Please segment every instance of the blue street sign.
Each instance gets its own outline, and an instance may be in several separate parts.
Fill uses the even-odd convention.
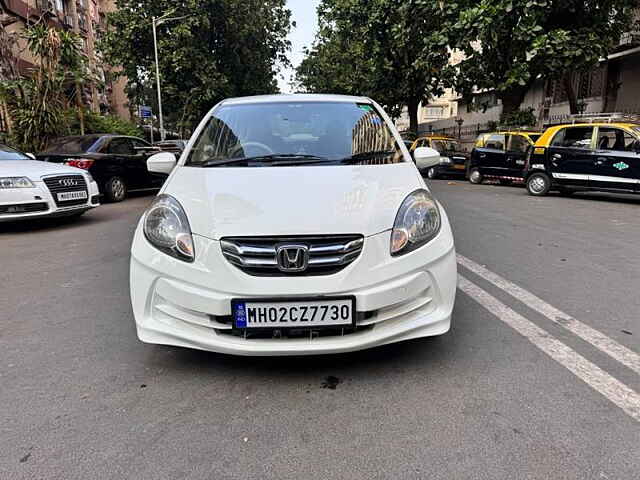
[[[147,106],[140,106],[139,109],[141,118],[151,118],[152,116],[152,111],[151,107]]]

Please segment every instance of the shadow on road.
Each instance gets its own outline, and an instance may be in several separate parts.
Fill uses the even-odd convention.
[[[352,353],[329,355],[275,357],[254,357],[234,356],[174,347],[152,346],[151,363],[172,375],[200,375],[209,373],[224,376],[232,376],[237,379],[245,381],[253,379],[278,379],[284,382],[289,379],[296,383],[314,382],[320,385],[320,381],[324,379],[331,383],[334,377],[340,383],[363,374],[367,376],[392,373],[401,370],[431,366],[445,365],[450,361],[455,336],[450,333],[443,336],[412,340]],[[330,385],[322,388],[336,388]]]

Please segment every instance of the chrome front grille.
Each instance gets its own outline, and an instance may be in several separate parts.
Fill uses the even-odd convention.
[[[338,272],[354,261],[361,253],[365,238],[361,235],[331,235],[327,236],[264,237],[230,237],[221,239],[222,253],[229,262],[246,273],[256,276],[307,276],[328,275]],[[308,252],[308,261],[303,271],[291,272],[281,271],[277,256],[278,248],[286,245],[305,246]]]
[[[88,192],[86,181],[82,175],[63,175],[65,176],[46,177],[42,179],[51,193],[57,206],[71,206],[85,204],[88,202],[88,198],[59,201],[57,195],[59,193],[83,191]]]

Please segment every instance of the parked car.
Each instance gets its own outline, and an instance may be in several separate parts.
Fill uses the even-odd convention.
[[[187,143],[187,140],[166,140],[164,141],[155,142],[153,145],[163,151],[167,151],[173,153],[177,156],[180,156],[186,147]]]
[[[146,161],[152,154],[157,153],[158,149],[141,139],[135,137],[100,134],[64,137],[54,140],[45,151],[37,154],[37,159],[52,163],[61,163],[89,171],[95,179],[100,187],[101,192],[108,201],[115,202],[124,200],[130,191],[159,189],[166,179],[166,175],[158,174],[149,172],[146,166]]]
[[[527,151],[541,135],[541,132],[512,130],[510,131],[499,131],[481,134],[478,138],[470,157],[467,172],[467,176],[470,182],[476,184],[482,183],[484,179],[496,179],[503,184],[523,181]]]
[[[469,155],[462,147],[459,141],[451,137],[439,135],[430,135],[417,138],[411,147],[411,151],[421,147],[429,147],[434,149],[440,153],[439,164],[426,167],[427,176],[431,179],[446,176],[465,176]]]
[[[56,216],[78,216],[99,205],[99,195],[98,186],[89,173],[77,168],[35,161],[34,157],[4,145],[0,144],[0,222]]]
[[[447,216],[418,173],[390,119],[375,102],[367,98],[331,95],[275,95],[224,100],[209,112],[194,133],[195,140],[177,163],[174,155],[163,151],[148,160],[150,171],[173,173],[137,227],[131,249],[130,285],[133,310],[139,339],[149,343],[176,345],[231,354],[252,355],[292,355],[348,352],[419,337],[443,334],[449,330],[456,291],[456,259],[453,239]],[[439,157],[433,149],[417,148],[414,153],[418,160]]]
[[[528,192],[535,196],[546,195],[550,190],[555,190],[567,196],[577,191],[598,191],[618,193],[640,193],[640,122],[618,117],[605,117],[597,115],[593,117],[581,117],[574,123],[561,124],[548,128],[536,143],[528,158],[526,172],[526,184]]]

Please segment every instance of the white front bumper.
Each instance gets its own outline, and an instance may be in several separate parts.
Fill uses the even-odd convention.
[[[34,181],[34,188],[24,188],[0,190],[0,206],[15,206],[46,203],[46,209],[30,212],[8,213],[0,213],[0,222],[5,222],[33,218],[68,215],[99,206],[99,189],[96,181],[88,183],[88,197],[86,202],[78,205],[63,207],[58,207],[51,193],[43,181]]]
[[[333,275],[308,277],[257,277],[246,274],[229,263],[222,255],[219,242],[194,235],[196,262],[189,264],[175,259],[157,250],[146,241],[139,225],[133,240],[130,273],[131,299],[139,339],[147,343],[166,344],[238,355],[290,355],[323,354],[354,351],[409,339],[443,334],[449,330],[456,289],[457,277],[454,245],[448,221],[444,217],[442,230],[436,238],[423,248],[399,257],[389,256],[389,231],[366,238],[361,256],[345,269]],[[231,316],[231,300],[235,298],[336,296],[351,295],[356,296],[356,311],[361,312],[375,312],[368,318],[359,320],[357,324],[361,329],[349,334],[314,338],[290,338],[248,339],[230,334],[230,327],[217,321],[216,317]]]

